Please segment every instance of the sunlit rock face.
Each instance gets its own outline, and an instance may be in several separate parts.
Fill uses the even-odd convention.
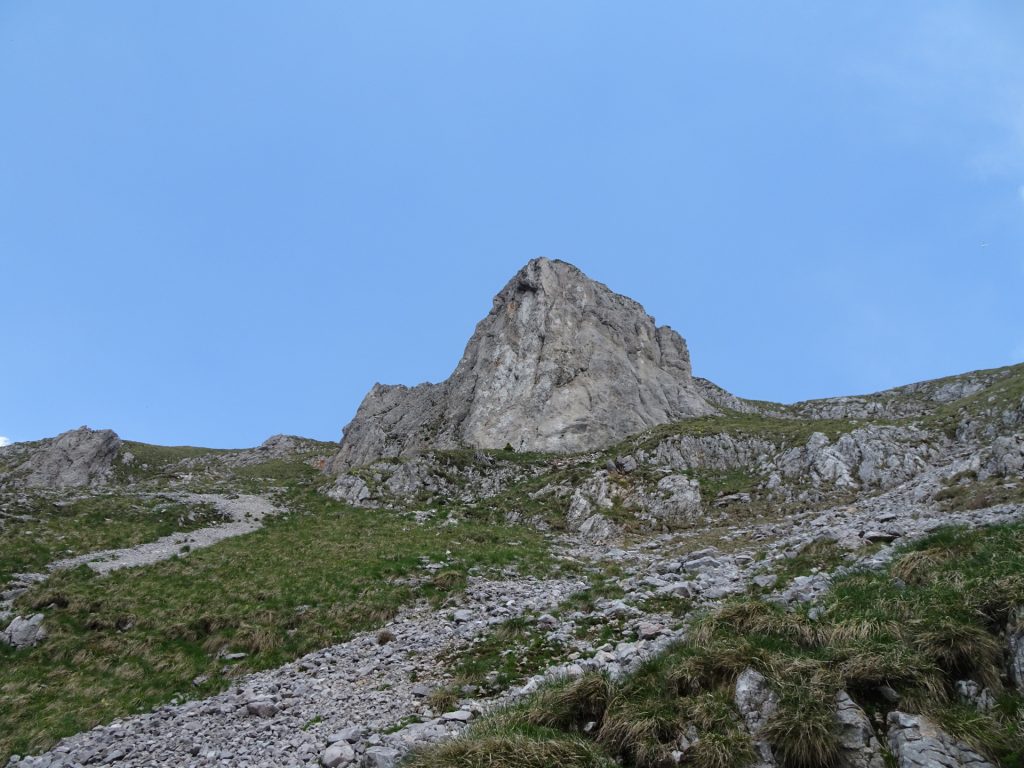
[[[566,452],[600,448],[651,426],[716,412],[694,383],[686,341],[670,327],[658,327],[639,303],[609,290],[566,262],[535,258],[516,274],[495,298],[491,312],[478,325],[455,371],[445,382],[414,387],[375,385],[365,398],[352,422],[345,429],[340,453],[332,465],[336,470],[431,448],[467,447]]]

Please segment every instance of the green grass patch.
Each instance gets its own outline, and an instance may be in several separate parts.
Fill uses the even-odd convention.
[[[783,588],[792,582],[796,577],[809,575],[821,571],[831,571],[849,559],[849,554],[833,540],[821,539],[807,545],[793,557],[778,560],[778,567],[774,570],[779,579],[773,589]]]
[[[564,646],[550,639],[549,634],[536,624],[535,616],[512,618],[502,623],[454,658],[455,668],[455,680],[458,685],[468,684],[491,690],[503,690],[551,666],[564,654]]]
[[[130,441],[122,441],[122,456],[126,453],[132,453],[133,459],[129,465],[119,460],[114,465],[115,479],[123,482],[155,478],[165,474],[175,465],[186,459],[211,458],[231,453],[229,449],[217,449],[189,446],[162,446]]]
[[[981,481],[973,477],[974,473],[964,473],[965,476],[952,478],[945,483],[945,487],[935,494],[935,499],[944,511],[977,510],[1004,503],[1019,503],[1024,501],[1024,480],[1017,478],[1010,478],[994,476]]]

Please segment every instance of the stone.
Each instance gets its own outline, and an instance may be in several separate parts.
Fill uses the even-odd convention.
[[[583,539],[597,542],[606,541],[613,537],[619,533],[619,529],[610,519],[600,513],[592,515],[585,519],[579,527],[578,532]]]
[[[30,456],[27,461],[16,469],[14,475],[23,476],[23,484],[28,487],[60,490],[70,488],[101,485],[106,483],[111,475],[113,463],[121,448],[122,442],[112,430],[93,430],[84,426],[78,429],[65,432],[54,438],[43,441],[43,445]]]
[[[17,649],[33,646],[44,640],[48,636],[43,626],[44,614],[38,613],[26,618],[19,616],[15,617],[0,636],[9,645]]]
[[[766,678],[754,669],[748,667],[738,676],[734,693],[734,701],[738,710],[743,717],[749,731],[753,734],[758,733],[777,709],[778,703],[778,696],[771,689]]]
[[[770,589],[774,587],[778,580],[778,576],[775,574],[760,574],[762,575],[755,576],[752,581],[757,586],[764,589]]]
[[[570,452],[604,447],[651,426],[718,412],[693,381],[688,350],[684,339],[668,327],[659,327],[637,302],[614,293],[565,262],[540,258],[530,261],[496,296],[490,314],[479,323],[455,371],[445,382],[412,387],[375,385],[362,402],[352,422],[345,427],[340,451],[328,468],[334,475],[384,457],[402,457],[431,448],[473,447],[498,450],[509,444],[516,450]]]
[[[1024,475],[1024,435],[1016,434],[1017,435],[1000,436],[993,441],[989,451],[989,458],[985,466],[985,474],[1008,477]]]
[[[264,718],[269,718],[279,713],[279,708],[275,703],[269,700],[257,700],[246,703],[246,709],[249,715]]]
[[[336,500],[342,501],[353,506],[362,506],[370,499],[370,491],[364,479],[353,475],[345,474],[339,476],[334,485],[327,491],[327,495]]]
[[[342,741],[350,743],[357,743],[366,733],[366,728],[359,726],[350,726],[336,731],[329,735],[327,741],[331,744]]]
[[[1019,692],[1024,694],[1024,610],[1016,606],[1010,613],[1010,619],[1006,631],[1009,654],[1008,670],[1010,678]]]
[[[638,637],[643,640],[648,640],[660,636],[665,630],[664,625],[651,622],[641,622],[638,624],[637,631]]]
[[[879,694],[887,701],[890,703],[897,704],[900,702],[901,698],[900,694],[894,689],[887,685],[879,685],[876,689]]]
[[[886,768],[880,745],[867,715],[849,696],[844,690],[836,695],[836,718],[839,749],[838,763],[841,768]]]
[[[765,767],[777,765],[770,746],[765,740],[757,738],[760,732],[777,709],[779,701],[778,695],[771,689],[766,678],[754,669],[748,668],[738,676],[734,692],[734,702],[743,719],[748,731],[752,737],[760,759],[757,765]]]
[[[981,711],[990,711],[996,707],[997,702],[994,695],[988,688],[984,688],[974,680],[959,680],[954,684],[958,699],[963,703],[970,705]]]
[[[968,746],[955,739],[924,716],[907,714],[899,711],[889,712],[887,721],[889,746],[898,768],[996,768]]]
[[[328,747],[321,755],[320,759],[321,765],[325,768],[336,768],[349,765],[355,760],[356,756],[355,752],[349,744],[344,742],[339,742]]]
[[[442,714],[441,718],[446,721],[459,722],[465,723],[472,719],[473,713],[467,710],[460,709],[448,712]]]
[[[683,564],[683,568],[687,571],[693,573],[701,573],[719,568],[721,565],[721,561],[713,557],[705,555],[688,560]]]
[[[617,469],[622,472],[628,474],[636,471],[638,467],[638,463],[635,457],[631,455],[616,457],[614,464]]]
[[[639,501],[641,506],[645,512],[658,520],[670,522],[683,522],[691,520],[702,513],[702,501],[699,482],[684,475],[668,475],[657,482],[655,493],[642,496]]]
[[[863,538],[870,543],[889,543],[898,538],[898,534],[887,531],[870,530],[863,533]]]
[[[397,750],[391,748],[379,746],[372,746],[367,749],[363,759],[362,766],[365,768],[395,768],[401,755]]]

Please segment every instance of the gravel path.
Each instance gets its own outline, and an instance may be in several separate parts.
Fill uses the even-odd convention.
[[[118,569],[152,564],[192,550],[208,547],[222,540],[252,532],[261,527],[263,518],[278,511],[272,503],[261,496],[249,495],[240,495],[234,498],[211,494],[188,494],[177,497],[182,502],[191,504],[210,503],[231,522],[169,535],[154,541],[123,549],[102,550],[52,562],[47,567],[49,571],[73,568],[84,563],[98,573],[104,574]]]

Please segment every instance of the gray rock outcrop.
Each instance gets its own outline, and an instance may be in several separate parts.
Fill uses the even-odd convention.
[[[65,432],[50,440],[45,441],[16,471],[17,476],[23,475],[23,484],[29,487],[55,489],[101,485],[109,479],[113,463],[121,447],[121,442],[117,434],[110,430],[94,430],[84,427]]]
[[[889,745],[898,768],[994,768],[993,764],[966,745],[955,739],[924,716],[907,714],[895,710],[888,715],[888,737]]]
[[[656,425],[717,412],[694,382],[686,342],[669,327],[659,327],[639,304],[606,288],[566,262],[538,259],[530,261],[495,298],[491,312],[479,323],[454,373],[444,382],[413,387],[374,385],[345,429],[340,452],[328,469],[337,472],[381,458],[406,456],[430,448],[476,447],[498,450],[509,444],[517,450],[568,452],[604,447],[631,434]]]
[[[1006,632],[1009,653],[1008,666],[1009,677],[1019,693],[1024,693],[1024,609],[1017,607],[1010,611],[1010,617]]]
[[[836,718],[839,747],[838,764],[843,768],[885,768],[885,762],[881,752],[881,748],[870,721],[866,714],[850,697],[844,690],[836,695]]]
[[[754,669],[748,668],[741,673],[736,682],[734,693],[734,702],[743,719],[747,729],[753,739],[759,759],[755,763],[755,768],[771,768],[777,764],[770,745],[760,735],[762,731],[778,708],[779,700],[778,696],[771,688],[766,678]]]
[[[931,434],[916,428],[877,426],[873,425],[841,435],[834,444],[822,433],[814,433],[805,446],[784,452],[772,461],[779,472],[786,479],[808,479],[813,486],[827,484],[842,488],[871,487],[890,488],[924,471],[928,466],[928,459],[938,454],[929,441]]]

